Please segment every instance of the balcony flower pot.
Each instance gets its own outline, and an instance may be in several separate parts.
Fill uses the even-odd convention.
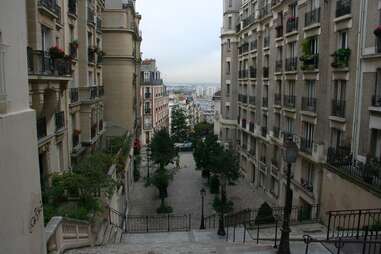
[[[296,19],[296,17],[294,16],[289,16],[287,20],[289,22],[294,22]]]
[[[381,37],[381,25],[379,25],[374,31],[375,36],[380,37]]]
[[[334,57],[334,62],[330,65],[334,68],[340,68],[347,67],[348,65],[349,59],[351,52],[352,51],[348,48],[342,48],[337,50],[330,56]]]
[[[58,46],[54,46],[49,49],[49,55],[54,59],[63,59],[65,57],[65,53],[63,49],[59,48]]]

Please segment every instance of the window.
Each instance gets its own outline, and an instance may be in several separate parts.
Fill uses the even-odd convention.
[[[74,33],[74,27],[75,26],[71,25],[69,27],[70,38],[70,42],[74,41],[75,40]]]
[[[295,0],[295,2],[289,5],[290,12],[291,16],[297,17],[297,3]]]
[[[289,80],[287,83],[286,89],[286,93],[284,93],[290,96],[294,96],[295,94],[295,81],[293,80]]]
[[[227,74],[229,75],[231,71],[231,65],[230,61],[227,61],[226,65],[227,63],[227,67],[225,68],[227,68],[226,73]]]
[[[316,36],[312,37],[310,39],[310,50],[311,54],[318,54],[319,52],[319,46],[318,37]]]
[[[227,45],[228,49],[231,49],[231,39],[228,39],[227,41]]]
[[[336,148],[338,148],[342,146],[343,131],[339,129],[333,128],[331,130],[331,147]]]
[[[228,0],[228,7],[232,7],[232,0]]]
[[[228,29],[231,29],[232,27],[232,17],[228,17]]]
[[[230,96],[230,84],[226,84],[226,96]]]
[[[315,82],[317,81],[313,80],[306,80],[306,92],[307,98],[315,98],[315,92],[316,94],[315,87]]]
[[[42,43],[42,50],[44,51],[48,51],[48,50],[52,45],[52,34],[51,29],[43,25],[41,25],[41,29]]]
[[[310,6],[309,10],[312,11],[318,9],[320,6],[319,1],[321,0],[309,0],[309,8]]]
[[[288,133],[292,134],[294,131],[294,119],[290,118],[291,117],[287,117],[285,118],[286,122],[286,130],[284,130]]]
[[[339,34],[339,47],[337,48],[341,48],[343,49],[348,48],[348,32],[346,31],[340,31]]]
[[[314,135],[314,125],[308,122],[303,122],[303,136],[304,138],[309,144],[306,145],[311,148]]]
[[[2,44],[2,35],[0,31],[0,102],[6,100],[6,91],[5,74],[5,45]]]
[[[345,97],[346,91],[345,93],[346,87],[346,80],[335,80],[334,86],[334,90],[333,95],[334,95],[334,99],[340,101],[344,101],[346,96]]]
[[[150,102],[145,102],[144,105],[144,111],[146,114],[150,114],[151,112],[150,106]]]
[[[90,70],[88,73],[88,78],[89,86],[93,86],[94,84],[93,78],[93,74]]]
[[[63,171],[64,169],[64,159],[63,150],[63,146],[62,142],[61,142],[57,144],[58,153],[59,157],[58,160],[59,158],[59,171]]]
[[[293,58],[297,56],[296,51],[297,53],[296,48],[296,42],[290,42],[288,45],[288,54],[289,58]]]

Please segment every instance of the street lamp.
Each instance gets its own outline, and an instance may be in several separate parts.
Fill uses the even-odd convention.
[[[201,230],[205,229],[204,214],[204,198],[206,194],[206,192],[204,188],[203,187],[200,191],[202,203],[201,212],[201,221],[200,230]]]
[[[298,155],[298,149],[297,145],[293,141],[293,135],[288,135],[285,142],[284,146],[283,157],[284,160],[287,164],[287,179],[285,199],[285,204],[283,216],[283,223],[281,231],[281,238],[278,251],[278,254],[290,254],[289,237],[290,231],[290,217],[292,206],[292,193],[290,185],[291,183],[291,171],[292,163],[296,162]]]

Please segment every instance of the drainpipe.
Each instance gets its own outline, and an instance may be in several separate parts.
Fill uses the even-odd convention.
[[[352,136],[352,152],[355,159],[357,159],[359,147],[359,143],[361,122],[362,101],[363,90],[363,86],[362,82],[363,78],[363,70],[362,61],[363,49],[365,46],[365,38],[364,33],[366,30],[366,24],[367,10],[366,5],[367,7],[368,0],[361,0],[360,5],[359,27],[358,36],[357,56],[356,65],[357,66],[356,71],[356,78],[355,99],[354,112]]]

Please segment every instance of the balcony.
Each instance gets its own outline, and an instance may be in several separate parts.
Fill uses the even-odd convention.
[[[72,59],[77,59],[78,53],[78,44],[75,43],[77,42],[72,42],[69,44],[69,48],[70,54],[69,54]]]
[[[284,100],[283,102],[285,107],[291,108],[295,108],[296,102],[296,96],[292,95],[284,95]]]
[[[96,19],[96,32],[101,33],[102,31],[102,19],[98,16]]]
[[[40,139],[41,139],[47,136],[47,122],[45,117],[44,117],[37,119],[37,138]]]
[[[77,16],[77,0],[68,0],[68,14],[75,16]]]
[[[150,115],[151,113],[151,108],[148,108],[148,107],[144,109],[144,113],[147,115]]]
[[[313,185],[311,181],[303,178],[301,178],[300,183],[304,190],[308,191],[306,192],[311,192],[312,194],[314,187],[313,189]]]
[[[276,60],[275,65],[275,72],[282,72],[283,70],[283,60]]]
[[[256,104],[256,97],[254,96],[249,96],[249,104],[255,106]]]
[[[90,48],[89,46],[88,51],[88,61],[89,63],[93,63],[94,65],[95,61],[95,56],[96,50],[94,48]]]
[[[262,97],[262,107],[266,107],[267,109],[268,105],[268,97]]]
[[[274,105],[278,105],[281,106],[282,104],[282,99],[281,94],[277,93],[275,94],[274,95]]]
[[[243,24],[243,28],[244,28],[250,25],[255,22],[255,15],[253,14],[247,17],[242,20]]]
[[[71,103],[75,103],[79,101],[79,88],[70,88],[70,101]]]
[[[242,119],[241,123],[241,127],[244,129],[246,129],[247,124],[246,119]]]
[[[267,137],[267,126],[262,126],[261,129],[261,134],[263,137]]]
[[[46,9],[50,12],[57,16],[59,16],[59,9],[60,9],[57,3],[57,0],[39,0],[38,4],[40,8],[41,7]]]
[[[290,57],[292,58],[287,58],[285,63],[285,67],[286,71],[297,71],[297,67],[298,59],[297,57]]]
[[[250,50],[257,50],[257,40],[254,40],[250,42]]]
[[[249,47],[250,47],[248,42],[244,42],[238,49],[239,49],[239,55],[241,55],[249,52]]]
[[[248,78],[248,71],[246,70],[240,70],[239,73],[239,77],[240,79],[244,79]]]
[[[238,97],[238,101],[246,104],[248,102],[247,99],[248,101],[248,96],[247,95],[239,94]]]
[[[373,95],[372,98],[372,106],[375,107],[381,107],[381,95]]]
[[[79,146],[80,140],[80,134],[75,132],[74,130],[74,133],[72,135],[72,147],[75,148],[78,146]]]
[[[271,5],[269,4],[264,5],[262,8],[259,9],[259,14],[258,18],[261,19],[265,17],[270,15],[271,13]]]
[[[79,88],[79,96],[81,101],[92,101],[98,98],[98,86],[92,86],[88,87]]]
[[[304,137],[300,137],[300,150],[305,153],[311,155],[312,155],[313,147],[314,142],[312,140],[308,139],[307,139]]]
[[[346,15],[351,14],[351,0],[337,0],[336,3],[336,17],[340,17]]]
[[[274,137],[279,138],[280,136],[280,128],[278,127],[273,127],[273,133]]]
[[[256,78],[257,74],[257,69],[253,67],[250,67],[250,78]]]
[[[311,25],[315,24],[320,23],[320,8],[319,8],[312,10],[306,13],[305,16],[305,27],[311,26]]]
[[[60,58],[55,58],[51,57],[49,53],[45,51],[39,50],[32,50],[31,48],[27,48],[28,71],[29,75],[33,75],[56,76],[72,76],[72,64],[70,59],[66,57]]]
[[[314,112],[316,113],[317,105],[317,99],[312,97],[302,97],[302,103],[301,107],[303,111]]]
[[[92,7],[88,7],[87,12],[87,24],[91,25],[95,25],[95,13],[93,8]]]
[[[349,66],[349,62],[351,51],[351,49],[347,48],[343,48],[336,50],[332,55],[334,58],[334,60],[331,65],[334,68],[345,68]]]
[[[249,125],[249,131],[253,133],[254,133],[255,129],[255,125],[254,122],[250,122]]]
[[[286,27],[286,33],[288,33],[293,32],[298,30],[298,17],[293,16],[289,16],[287,20]]]
[[[263,67],[263,78],[269,78],[269,67]]]
[[[332,115],[338,117],[345,118],[345,106],[346,102],[343,100],[339,100],[335,99],[333,100],[332,101]]]
[[[302,63],[301,69],[305,71],[317,69],[319,68],[319,54],[310,54],[312,55],[302,56],[300,60],[301,60],[303,64]]]
[[[59,112],[55,113],[55,120],[56,132],[57,132],[65,128],[65,122],[64,111]]]

